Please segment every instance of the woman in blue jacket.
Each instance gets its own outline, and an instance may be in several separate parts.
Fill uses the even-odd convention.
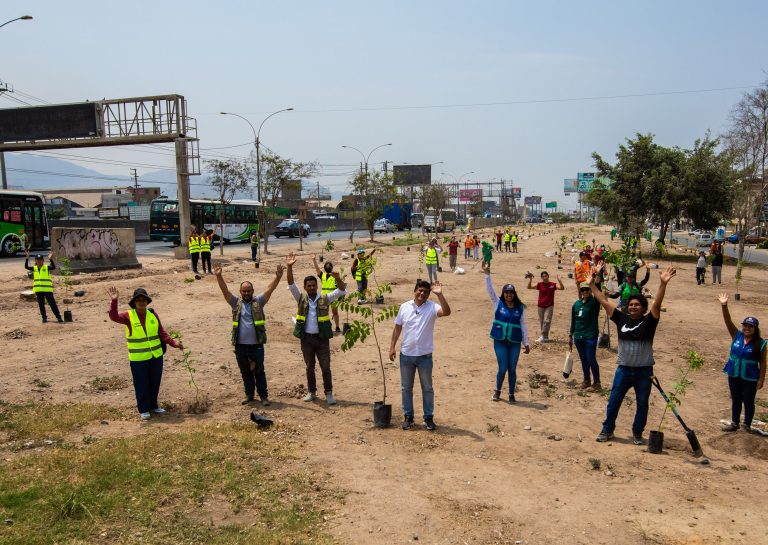
[[[759,322],[756,317],[746,317],[742,322],[742,328],[740,332],[731,319],[727,304],[729,296],[725,293],[721,293],[718,298],[721,304],[724,322],[732,339],[729,357],[723,371],[728,375],[728,381],[732,402],[732,414],[731,423],[724,426],[722,431],[733,432],[738,430],[742,407],[744,407],[744,429],[748,432],[752,430],[751,425],[755,410],[755,402],[756,392],[763,387],[766,371],[766,341],[760,337]]]
[[[505,284],[502,289],[502,298],[498,297],[492,284],[490,276],[490,265],[484,261],[481,266],[486,275],[486,289],[491,300],[495,305],[494,321],[491,329],[490,336],[494,341],[494,348],[498,365],[495,390],[491,400],[499,401],[502,386],[506,375],[509,374],[509,403],[515,403],[516,368],[522,346],[527,355],[530,351],[524,312],[525,306],[518,297],[515,288],[512,284]]]

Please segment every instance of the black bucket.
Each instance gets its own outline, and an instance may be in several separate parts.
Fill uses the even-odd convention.
[[[686,435],[693,451],[694,457],[699,457],[703,456],[703,451],[695,433],[693,430],[686,431]]]
[[[324,256],[321,254],[319,257],[319,261],[322,262],[324,261]]]
[[[406,246],[406,251],[410,251],[410,246]]]
[[[63,316],[64,322],[73,322],[73,318],[72,311],[68,310],[65,310]]]
[[[350,328],[350,324],[345,322],[344,324],[343,322],[343,326],[342,330],[343,334],[346,334],[349,330]]]
[[[378,304],[384,304],[384,296],[382,295],[380,295],[375,297],[375,303]]]
[[[734,297],[735,299],[735,300],[739,301],[740,299],[740,293],[735,293]]]
[[[609,335],[604,334],[600,334],[598,338],[598,347],[607,349],[610,348],[610,339]]]
[[[260,264],[258,260],[256,261],[255,262],[255,267],[257,270],[260,266]]]
[[[663,449],[663,441],[664,435],[662,431],[652,430],[649,435],[648,445],[647,450],[649,453],[660,454]]]
[[[385,428],[391,426],[392,406],[389,404],[384,404],[381,400],[373,403],[373,415],[375,428]]]

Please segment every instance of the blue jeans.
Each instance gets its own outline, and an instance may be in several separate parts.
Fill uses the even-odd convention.
[[[581,363],[584,376],[584,382],[587,383],[591,382],[596,383],[600,383],[599,367],[596,357],[596,353],[598,337],[587,339],[574,339],[574,344],[576,347]]]
[[[602,431],[606,433],[612,433],[615,429],[615,422],[625,396],[631,388],[634,388],[636,396],[636,412],[632,427],[633,434],[642,434],[646,425],[648,414],[650,392],[652,387],[651,378],[653,374],[653,366],[638,367],[618,366],[614,378],[607,408],[606,420],[604,421]]]
[[[400,363],[402,399],[403,412],[406,417],[414,417],[413,396],[413,389],[415,376],[417,369],[421,386],[423,402],[423,409],[424,419],[433,417],[434,409],[434,394],[432,380],[432,373],[433,363],[432,354],[417,356],[408,356],[400,353]]]
[[[495,390],[501,391],[506,374],[509,373],[509,388],[510,394],[514,394],[516,382],[516,370],[521,348],[521,344],[502,341],[494,340],[494,350],[497,358],[498,368],[496,379],[496,386]]]
[[[163,367],[163,356],[144,361],[134,361],[130,362],[130,367],[133,379],[137,408],[140,413],[144,413],[158,408],[158,396],[162,377]]]

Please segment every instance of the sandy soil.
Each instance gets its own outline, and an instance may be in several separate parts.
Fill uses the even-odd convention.
[[[373,428],[371,403],[381,398],[381,377],[374,339],[348,353],[340,352],[341,337],[332,340],[336,407],[299,400],[306,379],[298,342],[291,334],[295,305],[283,282],[266,308],[269,339],[266,362],[272,406],[262,412],[276,420],[298,446],[302,464],[348,495],[326,522],[328,530],[343,543],[389,544],[414,542],[435,544],[548,543],[667,543],[684,544],[768,543],[763,501],[768,470],[768,440],[744,433],[721,433],[719,420],[728,417],[730,400],[722,370],[729,342],[713,285],[695,286],[693,263],[678,266],[679,273],[669,286],[655,345],[658,377],[670,389],[687,350],[694,349],[706,358],[706,367],[697,374],[680,411],[696,431],[711,465],[700,465],[693,457],[681,429],[671,417],[665,421],[666,447],[663,455],[652,455],[629,441],[634,405],[622,407],[615,442],[595,443],[608,399],[600,394],[577,395],[575,384],[581,379],[578,359],[570,382],[562,379],[561,372],[575,287],[567,277],[570,262],[557,271],[557,257],[545,257],[565,228],[544,234],[541,227],[530,239],[520,241],[520,253],[494,256],[494,284],[512,282],[522,289],[526,270],[538,275],[537,266],[564,277],[566,292],[557,292],[551,344],[532,343],[531,354],[520,356],[517,405],[490,401],[496,366],[488,333],[493,313],[478,264],[458,258],[465,275],[440,275],[453,315],[437,321],[434,377],[438,431],[431,434],[420,425],[407,433],[400,429],[399,367],[386,363],[388,399],[393,405],[393,428],[380,430]],[[145,257],[142,270],[83,274],[74,278],[87,295],[74,301],[74,324],[41,324],[35,302],[21,299],[18,293],[30,284],[22,270],[0,268],[0,399],[7,401],[91,401],[124,408],[125,418],[82,432],[102,436],[168,431],[199,422],[245,420],[250,409],[241,406],[241,381],[229,342],[230,314],[212,276],[190,283],[186,262]],[[123,309],[134,287],[145,286],[166,329],[179,329],[197,361],[196,380],[212,403],[205,415],[184,415],[182,409],[194,396],[183,368],[167,364],[160,398],[178,407],[171,415],[141,424],[135,412],[122,328],[107,319],[108,285],[119,287]],[[419,276],[418,252],[386,246],[381,253],[377,280],[393,284],[387,304],[411,299],[413,281]],[[251,279],[259,292],[272,276],[279,255],[273,255],[256,271],[246,260],[247,246],[227,246],[224,275],[233,292],[241,279]],[[765,269],[749,268],[740,290],[743,301],[730,303],[734,320],[750,314],[768,321]],[[118,375],[130,381],[125,389],[103,392],[87,387],[90,380]],[[610,385],[615,367],[615,351],[598,350],[604,386]],[[539,336],[534,291],[519,290],[531,310],[527,322],[532,340]],[[532,372],[546,374],[555,391],[530,388],[527,379]],[[654,392],[648,429],[657,427],[664,405]],[[608,229],[586,226],[586,238],[608,243]],[[296,266],[298,279],[313,271],[307,251]],[[734,267],[725,267],[723,289],[734,294]],[[379,330],[385,356],[393,324],[385,322]],[[658,271],[652,271],[651,293],[658,287]],[[593,471],[589,458],[600,459],[602,469]],[[348,269],[338,250],[331,258]],[[416,394],[417,420],[420,424],[420,395]],[[63,308],[61,286],[56,295]],[[178,352],[169,351],[168,364]]]

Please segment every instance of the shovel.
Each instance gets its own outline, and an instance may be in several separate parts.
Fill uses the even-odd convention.
[[[673,403],[671,403],[668,397],[662,388],[657,377],[653,376],[652,379],[652,383],[659,391],[661,395],[667,403],[670,409],[685,431],[687,437],[693,451],[694,457],[700,457],[704,456],[702,449],[694,431],[687,426],[676,409]]]

